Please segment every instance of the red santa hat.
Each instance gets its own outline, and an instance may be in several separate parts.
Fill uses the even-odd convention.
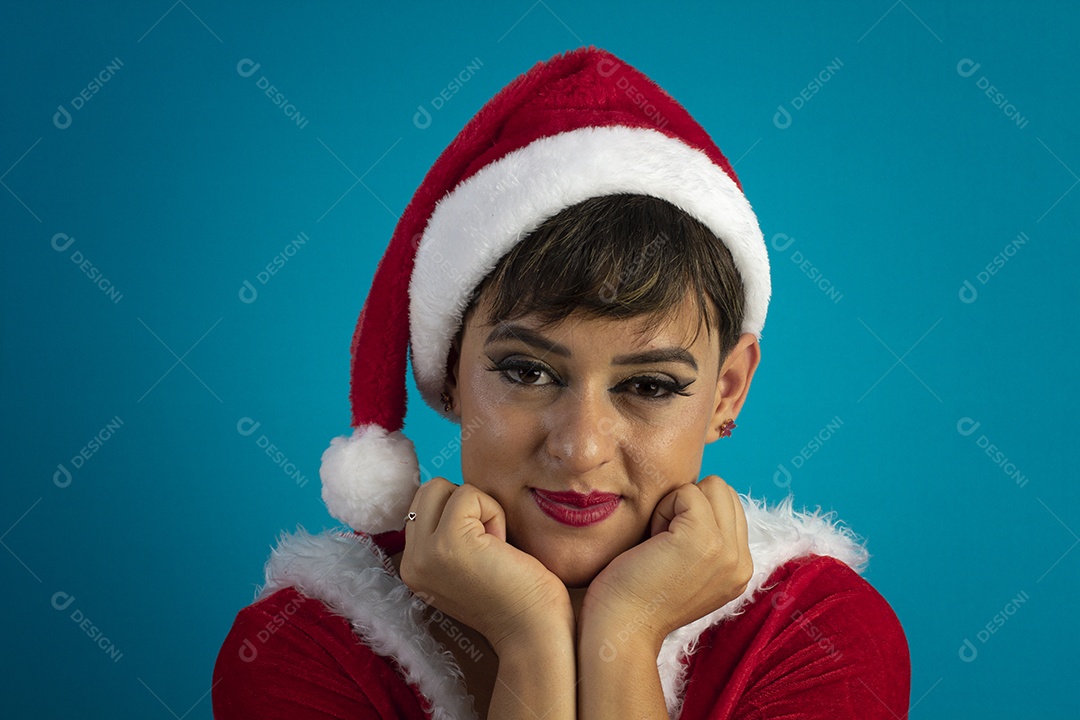
[[[410,348],[415,381],[424,401],[447,419],[457,420],[441,403],[449,350],[472,292],[507,252],[546,219],[590,197],[621,193],[643,194],[667,200],[703,223],[727,246],[745,285],[745,316],[741,331],[760,337],[771,292],[768,257],[757,219],[727,158],[687,111],[649,78],[609,52],[590,46],[555,56],[516,78],[483,106],[435,161],[402,215],[378,267],[354,333],[351,351],[352,435],[334,438],[321,459],[322,496],[331,515],[357,530],[373,534],[401,528],[421,477],[413,443],[402,433],[406,411],[407,352]]]

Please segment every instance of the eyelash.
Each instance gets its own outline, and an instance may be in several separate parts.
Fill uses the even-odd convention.
[[[634,395],[642,400],[651,401],[657,401],[670,400],[674,395],[685,396],[693,395],[685,390],[693,381],[686,382],[681,384],[666,378],[648,375],[641,375],[629,378],[620,383],[616,387],[632,386],[636,383],[646,382],[655,384],[665,393],[661,395]],[[515,360],[505,360],[487,367],[489,371],[500,373],[501,379],[513,385],[527,387],[534,384],[521,382],[510,377],[507,373],[515,370],[525,372],[536,371],[546,373],[551,379],[553,384],[557,386],[563,385],[548,368],[541,364],[529,361]],[[537,386],[544,388],[547,384]]]

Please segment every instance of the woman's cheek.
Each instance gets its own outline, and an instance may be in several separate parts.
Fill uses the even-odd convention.
[[[648,433],[636,434],[628,440],[628,446],[636,449],[627,453],[632,481],[640,495],[640,510],[649,514],[666,494],[678,486],[697,480],[704,446],[704,430],[691,423],[687,423],[684,418],[681,422],[676,419],[665,425],[651,429]]]
[[[519,471],[527,464],[528,458],[523,445],[523,427],[528,418],[517,418],[507,413],[503,404],[485,402],[484,398],[479,398],[472,412],[463,416],[461,443],[463,479],[499,500],[501,496],[506,496],[512,485],[520,483]]]

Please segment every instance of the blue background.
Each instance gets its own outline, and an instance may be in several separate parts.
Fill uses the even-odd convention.
[[[236,611],[253,599],[270,546],[282,529],[335,527],[319,497],[318,460],[331,437],[348,432],[348,343],[375,266],[399,214],[439,152],[486,99],[533,63],[587,43],[607,48],[655,79],[699,119],[734,163],[770,245],[774,294],[752,391],[733,437],[709,446],[702,474],[717,472],[743,492],[831,510],[867,539],[873,557],[867,577],[896,608],[912,647],[912,718],[1076,717],[1072,655],[1080,624],[1075,610],[1080,516],[1070,443],[1076,436],[1076,223],[1080,215],[1076,6],[1063,2],[710,3],[667,10],[656,4],[555,2],[412,6],[165,1],[133,3],[5,3],[0,10],[3,116],[0,150],[3,318],[0,369],[5,477],[0,490],[0,576],[6,590],[2,649],[6,715],[50,717],[210,717],[211,666]],[[451,443],[456,429],[414,401],[405,427],[424,462]],[[277,87],[307,122],[300,128],[256,86],[260,76]],[[76,111],[71,100],[117,58],[119,70]],[[78,469],[71,461],[111,419],[119,428]],[[109,298],[71,258],[76,250],[116,288],[120,301]],[[300,232],[309,239],[263,284],[257,277]],[[71,617],[77,609],[121,654],[110,657]],[[978,276],[1022,232],[1027,239],[993,275]],[[263,452],[259,437],[281,449],[301,479]],[[997,87],[1023,121],[1012,118],[979,85]],[[436,110],[432,101],[460,75],[459,88]],[[811,266],[837,290],[832,298],[808,275]],[[831,421],[836,429],[816,450],[803,452]],[[1004,468],[980,446],[993,443],[1010,463]],[[245,57],[261,65],[249,78],[236,71]],[[251,436],[237,432],[242,417],[261,423]],[[421,105],[432,115],[426,129],[412,122]],[[240,300],[245,280],[258,290],[254,303]],[[53,123],[61,104],[72,117],[68,128]],[[58,232],[75,240],[61,252],[52,245]],[[53,480],[62,464],[71,482]]]

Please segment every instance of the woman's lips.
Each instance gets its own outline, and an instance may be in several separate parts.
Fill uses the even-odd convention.
[[[545,491],[533,488],[532,492],[534,500],[541,511],[558,522],[573,527],[583,527],[597,524],[612,515],[619,506],[622,498],[618,495],[594,491],[587,495],[569,491],[557,492]]]

